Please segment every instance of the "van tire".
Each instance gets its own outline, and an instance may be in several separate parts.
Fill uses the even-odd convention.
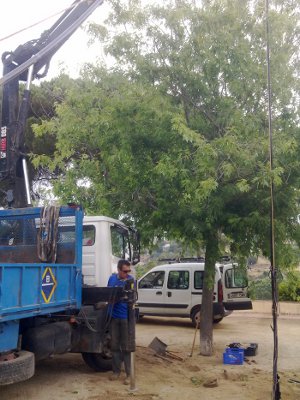
[[[213,323],[216,324],[222,321],[223,319],[223,317],[221,317],[219,318],[213,319]]]
[[[191,318],[193,326],[196,327],[197,323],[199,328],[200,324],[200,308],[196,307],[192,312]]]
[[[34,353],[26,351],[20,351],[15,353],[16,358],[5,361],[0,361],[0,385],[6,385],[24,381],[30,378],[34,375],[35,369],[35,360]]]
[[[110,358],[105,357],[101,354],[97,353],[93,353],[83,352],[82,357],[86,364],[92,369],[97,372],[101,372],[110,371],[112,368],[112,359]]]

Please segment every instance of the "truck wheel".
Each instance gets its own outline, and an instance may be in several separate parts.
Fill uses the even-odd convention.
[[[26,380],[30,378],[34,375],[35,367],[35,362],[34,353],[26,351],[20,351],[15,353],[16,358],[0,361],[0,385],[6,385]]]
[[[86,364],[95,371],[97,372],[101,372],[108,371],[112,369],[112,362],[111,358],[107,358],[101,354],[97,353],[90,353],[84,352],[83,354],[82,352],[82,357]]]

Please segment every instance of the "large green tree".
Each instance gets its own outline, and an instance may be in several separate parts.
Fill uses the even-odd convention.
[[[91,26],[91,32],[95,39],[106,40],[108,53],[115,58],[118,72],[109,73],[103,68],[87,67],[85,74],[68,93],[66,101],[57,108],[57,117],[37,127],[36,132],[41,135],[54,132],[58,142],[53,158],[38,158],[54,170],[58,168],[62,175],[55,188],[66,201],[72,196],[83,203],[90,212],[109,211],[116,216],[123,215],[137,224],[147,238],[165,234],[197,243],[205,248],[205,277],[201,317],[201,354],[209,355],[213,352],[212,305],[215,261],[219,258],[220,236],[225,234],[230,241],[232,254],[247,255],[251,251],[269,254],[269,223],[270,181],[274,182],[275,188],[277,259],[280,264],[286,261],[287,248],[291,242],[299,243],[299,229],[295,217],[298,213],[299,177],[299,137],[297,100],[299,57],[298,53],[299,27],[297,21],[299,11],[293,1],[275,2],[271,14],[272,38],[271,42],[274,131],[274,169],[270,171],[268,150],[264,6],[264,1],[217,0],[200,2],[180,0],[144,7],[137,1],[111,1],[112,11],[106,26]]]

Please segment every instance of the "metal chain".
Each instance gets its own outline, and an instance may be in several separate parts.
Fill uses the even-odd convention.
[[[60,207],[50,206],[48,207],[42,207],[40,215],[40,226],[38,230],[37,241],[37,252],[39,259],[43,262],[56,262],[57,250],[58,227]]]

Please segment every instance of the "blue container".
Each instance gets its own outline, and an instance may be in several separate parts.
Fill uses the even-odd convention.
[[[236,348],[226,348],[224,353],[223,354],[223,362],[224,364],[235,365],[242,365],[244,361],[244,349]]]

